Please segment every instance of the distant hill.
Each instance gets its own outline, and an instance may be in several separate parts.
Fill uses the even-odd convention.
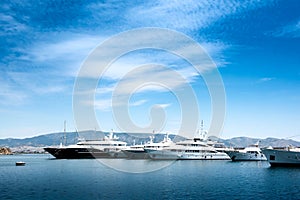
[[[233,137],[235,138],[227,139],[219,139],[213,138],[216,140],[223,143],[227,146],[236,147],[246,147],[253,144],[258,143],[256,142],[260,141],[259,144],[260,147],[267,147],[271,146],[274,147],[278,147],[295,146],[300,146],[300,142],[289,139],[268,138],[264,139],[257,138],[241,137]]]
[[[67,132],[65,135],[63,132],[41,135],[29,138],[19,139],[7,138],[9,139],[0,139],[0,147],[8,147],[12,148],[24,146],[40,147],[51,146],[58,146],[61,142],[67,145],[77,143],[80,137],[87,140],[96,139],[102,139],[106,135],[108,135],[108,132],[94,131],[85,131],[83,132]],[[243,137],[237,137],[229,139],[223,139],[214,137],[210,137],[211,140],[213,140],[224,143],[227,147],[245,147],[260,141],[260,146],[263,147],[273,146],[274,147],[285,147],[290,145],[295,146],[300,146],[300,142],[289,139],[266,138],[266,139],[253,138]],[[128,143],[128,145],[137,144],[141,144],[149,141],[149,136],[154,135],[145,133],[144,134],[130,133],[114,133],[120,140]],[[165,134],[155,134],[154,142],[159,142],[163,140]],[[184,139],[183,137],[174,135],[170,135],[169,137],[176,142]]]

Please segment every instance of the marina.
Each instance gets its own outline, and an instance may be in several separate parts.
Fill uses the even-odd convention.
[[[124,141],[120,141],[118,137],[111,131],[108,135],[104,135],[103,139],[97,140],[88,140],[82,139],[76,144],[66,146],[61,143],[59,147],[46,147],[43,149],[57,159],[97,159],[101,158],[112,159],[120,159],[145,160],[149,159],[154,160],[221,160],[244,161],[268,161],[271,166],[300,166],[300,148],[295,147],[277,148],[273,149],[272,147],[260,149],[259,144],[260,140],[256,144],[243,148],[244,149],[238,148],[227,147],[222,143],[207,138],[207,132],[203,128],[203,121],[200,130],[196,133],[194,138],[190,139],[184,139],[174,143],[169,137],[169,133],[165,134],[162,141],[158,142],[153,142],[154,136],[149,136],[149,141],[144,144],[136,145],[137,144],[129,145]],[[16,166],[24,166],[26,162],[16,162]]]
[[[300,1],[268,0],[241,1],[237,0],[215,1],[204,0],[172,1],[123,1],[77,1],[29,0],[23,1],[5,0],[1,2],[0,101],[0,200],[203,200],[268,200],[279,199],[300,200],[300,50]]]

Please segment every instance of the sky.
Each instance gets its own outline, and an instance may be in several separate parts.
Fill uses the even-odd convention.
[[[226,97],[225,106],[226,112],[221,131],[216,135],[222,138],[243,136],[261,138],[273,137],[300,140],[300,55],[300,5],[297,0],[241,1],[237,0],[219,1],[204,0],[200,1],[82,1],[9,1],[3,0],[0,6],[0,114],[0,138],[24,138],[49,133],[63,131],[64,121],[67,120],[67,131],[73,131],[79,128],[74,116],[74,89],[82,68],[100,45],[125,32],[151,27],[183,34],[199,44],[213,61],[222,81]],[[125,131],[120,126],[123,120],[121,115],[113,113],[114,108],[124,104],[135,126],[153,128],[150,124],[157,121],[157,132],[167,132],[177,134],[183,120],[192,121],[197,118],[196,126],[200,128],[200,121],[204,120],[204,128],[210,130],[214,113],[213,109],[212,96],[204,77],[216,68],[211,67],[204,68],[200,73],[186,60],[163,49],[141,49],[129,52],[113,61],[101,77],[93,77],[94,72],[90,71],[84,76],[89,79],[100,80],[92,94],[96,98],[91,102],[98,124],[87,123],[86,129]],[[147,34],[119,41],[102,56],[107,56],[117,48],[125,46],[130,41],[147,40]],[[196,105],[190,95],[178,100],[177,91],[188,92],[190,88],[195,95]],[[168,43],[181,49],[183,44],[175,39]],[[121,99],[120,94],[126,94],[128,99]],[[91,119],[82,113],[81,117],[87,120]],[[167,80],[168,87],[160,83]],[[190,105],[187,110],[183,110],[185,104]],[[194,117],[195,111],[199,111],[198,115]]]

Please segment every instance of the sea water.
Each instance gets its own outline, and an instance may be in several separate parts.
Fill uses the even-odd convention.
[[[245,162],[186,160],[172,162],[145,160],[129,160],[123,159],[104,161],[98,159],[68,160],[58,160],[49,155],[10,155],[8,156],[0,156],[0,199],[120,199],[238,199],[300,199],[300,168],[271,168],[267,161],[253,162]],[[16,161],[22,161],[26,162],[26,166],[15,166]],[[143,166],[147,169],[144,173],[140,170]],[[115,166],[127,166],[119,168]],[[136,167],[138,173],[134,173]],[[161,166],[155,169],[156,165]]]

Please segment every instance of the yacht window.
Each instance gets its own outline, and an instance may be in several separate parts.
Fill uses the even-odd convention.
[[[275,160],[275,156],[274,155],[270,155],[270,160]]]

